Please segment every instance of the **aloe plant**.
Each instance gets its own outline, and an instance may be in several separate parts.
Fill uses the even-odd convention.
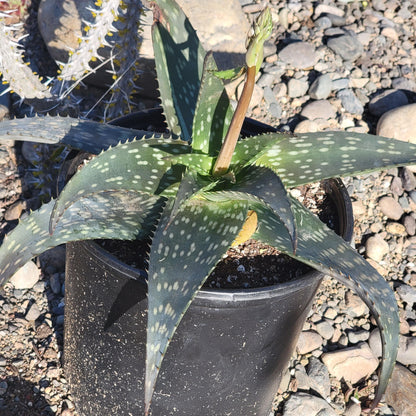
[[[340,237],[330,230],[288,193],[285,189],[331,177],[352,175],[416,162],[416,145],[371,135],[336,131],[295,135],[272,133],[238,140],[253,81],[262,59],[262,45],[271,30],[271,18],[267,10],[260,16],[249,40],[245,71],[245,91],[234,113],[211,54],[204,51],[191,24],[174,0],[156,0],[154,13],[155,19],[152,32],[160,93],[170,134],[162,137],[148,132],[121,128],[86,120],[47,116],[6,121],[0,123],[0,139],[26,140],[74,147],[97,155],[72,177],[59,196],[23,220],[5,239],[0,249],[0,283],[4,284],[13,273],[31,259],[51,247],[70,241],[100,238],[121,239],[152,238],[148,272],[148,319],[145,394],[145,414],[149,414],[152,395],[165,352],[184,313],[212,270],[231,245],[251,237],[341,281],[356,291],[369,307],[380,328],[383,348],[375,405],[385,390],[394,365],[398,346],[398,312],[394,295],[387,282]]]

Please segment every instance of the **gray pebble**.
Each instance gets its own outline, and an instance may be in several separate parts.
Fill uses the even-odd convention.
[[[319,322],[316,325],[316,330],[322,337],[323,338],[327,340],[331,339],[334,333],[334,328],[331,324],[331,323],[326,320]]]
[[[383,214],[387,216],[389,219],[398,220],[399,220],[404,213],[404,211],[400,204],[394,198],[387,196],[383,197],[379,200],[379,207]]]
[[[34,321],[41,315],[41,311],[36,303],[33,303],[30,307],[28,311],[25,316],[26,320],[30,321]]]
[[[402,181],[399,177],[395,176],[392,180],[390,187],[390,189],[394,195],[400,196],[403,194],[404,190],[403,186]]]
[[[361,408],[360,404],[356,403],[352,402],[354,403],[350,403],[345,411],[344,416],[360,416],[361,414]]]
[[[329,413],[328,416],[337,416],[336,412],[332,410],[328,403],[323,399],[306,393],[300,392],[291,395],[288,401],[285,403],[284,408],[283,416],[297,416],[301,415],[316,416],[323,410],[328,410]]]
[[[311,85],[308,92],[311,98],[317,100],[326,99],[330,95],[332,88],[332,82],[331,78],[329,74],[323,74],[315,79]]]
[[[333,80],[332,83],[332,89],[336,91],[348,88],[350,85],[350,80],[347,78],[338,78],[340,79]]]
[[[400,175],[402,182],[404,190],[408,192],[415,190],[416,186],[416,178],[412,171],[409,168],[405,167],[401,169]]]
[[[411,215],[406,215],[403,219],[403,224],[405,228],[408,235],[413,236],[416,234],[416,219]]]
[[[320,360],[314,357],[310,357],[309,364],[307,369],[307,373],[309,377],[310,381],[311,388],[317,392],[325,399],[330,396],[331,386],[328,369]]]
[[[409,205],[409,201],[406,195],[401,195],[403,196],[399,197],[398,201],[403,210],[408,210],[410,206]]]
[[[326,16],[327,17],[330,19],[332,26],[336,27],[340,27],[345,25],[346,23],[346,19],[342,16],[330,13],[327,13]]]
[[[323,16],[321,17],[320,17],[314,22],[316,27],[323,30],[330,28],[332,25],[331,21],[327,16]]]
[[[347,34],[336,37],[333,37],[328,40],[327,46],[331,49],[337,54],[345,61],[355,61],[363,52],[363,46],[359,41],[356,36]]]
[[[295,42],[290,44],[281,50],[279,54],[279,58],[285,63],[290,65],[298,69],[305,69],[313,67],[317,61],[317,57],[314,46],[312,44],[305,42]]]
[[[268,109],[271,116],[275,118],[279,119],[282,117],[282,113],[283,111],[279,103],[271,103]]]
[[[416,302],[416,288],[413,287],[405,284],[402,284],[396,288],[396,291],[399,295],[402,300],[407,303],[411,306]]]
[[[416,91],[416,82],[410,79],[402,77],[398,78],[396,78],[392,80],[392,88],[397,89],[412,91]]]
[[[320,119],[330,119],[336,117],[336,109],[332,106],[330,102],[326,100],[318,100],[312,102],[308,104],[302,109],[301,114],[302,116],[307,118],[311,120]]]
[[[366,243],[365,245],[367,258],[368,257],[378,262],[381,261],[389,251],[389,246],[387,242],[378,234],[377,234],[367,239]]]
[[[362,330],[352,331],[348,332],[348,339],[350,343],[355,344],[362,341],[366,341],[369,337],[369,332],[365,330],[361,329]]]
[[[301,364],[296,365],[295,373],[295,377],[297,381],[297,385],[298,389],[303,390],[309,390],[310,386],[310,381],[305,369]]]
[[[271,73],[266,72],[262,74],[262,75],[257,82],[257,85],[263,88],[268,87],[269,87],[274,84],[275,84],[275,79],[276,79],[275,75]]]
[[[289,80],[288,85],[288,96],[292,98],[300,97],[305,96],[309,86],[307,81],[306,80],[296,79],[293,78]]]
[[[343,89],[343,90],[338,91],[337,96],[341,101],[343,108],[348,112],[352,114],[361,114],[364,112],[364,108],[361,102],[360,101],[351,89]]]

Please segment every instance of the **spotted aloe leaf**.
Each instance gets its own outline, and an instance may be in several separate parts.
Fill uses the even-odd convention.
[[[249,162],[262,166],[266,166],[276,171],[285,185],[291,187],[313,182],[326,178],[369,172],[393,166],[407,165],[416,163],[416,145],[410,143],[372,135],[346,132],[323,132],[321,133],[307,133],[283,138],[278,134],[273,133],[269,135],[268,143],[264,151],[255,157]],[[276,137],[276,143],[270,142],[270,137]]]
[[[180,136],[186,141],[190,141],[192,137],[191,129],[198,96],[205,52],[198,38],[194,29],[186,16],[177,4],[171,0],[158,0],[154,11],[155,22],[152,27],[152,36],[157,75],[162,103],[169,128],[173,134]]]
[[[147,414],[161,363],[169,342],[184,313],[199,289],[211,271],[230,246],[244,224],[248,210],[246,200],[236,201],[230,200],[213,202],[196,197],[186,200],[172,220],[168,209],[164,213],[154,236],[151,249],[149,264],[148,297],[149,301],[145,397]]]
[[[215,182],[211,181],[205,177],[201,176],[195,171],[187,169],[184,174],[182,179],[178,187],[170,214],[170,218],[168,224],[175,218],[181,207],[184,204],[192,197],[204,190],[208,190],[215,186]]]
[[[51,144],[62,144],[73,148],[82,150],[90,153],[97,154],[106,149],[119,143],[134,139],[138,139],[151,137],[154,133],[138,130],[114,126],[93,121],[67,117],[53,116],[33,117],[20,119],[4,120],[0,123],[0,141],[12,140],[23,141],[28,141]]]
[[[188,144],[179,140],[158,139],[156,138],[120,144],[102,153],[94,158],[73,177],[56,200],[55,207],[51,217],[51,231],[55,228],[59,220],[67,208],[79,198],[87,195],[109,189],[114,190],[120,189],[140,191],[148,193],[170,194],[167,191],[172,184],[180,182],[182,173],[180,169],[172,169],[170,157],[192,150]],[[177,191],[173,190],[173,196]]]
[[[188,167],[202,175],[210,175],[213,165],[215,161],[215,158],[204,154],[198,153],[188,153],[186,154],[182,154],[172,157],[172,162],[178,163]]]
[[[237,142],[230,165],[230,170],[235,171],[239,171],[245,166],[254,164],[255,161],[259,159],[262,154],[266,152],[268,148],[274,145],[278,145],[279,142],[289,137],[293,137],[294,136],[282,133],[274,133],[272,134],[264,134],[260,136],[251,136]],[[267,163],[262,165],[267,166]]]
[[[18,269],[31,259],[48,249],[67,242],[98,238],[131,240],[149,235],[154,229],[163,207],[165,198],[143,193],[124,191],[106,191],[89,195],[76,201],[66,210],[52,235],[49,232],[49,223],[54,205],[53,200],[46,204],[19,223],[13,231],[6,236],[0,248],[0,287],[4,284]]]
[[[270,207],[273,211],[280,219],[286,227],[291,239],[293,252],[296,252],[297,240],[297,231],[290,200],[283,184],[278,175],[268,168],[252,166],[248,166],[239,173],[236,177],[237,183],[230,188],[235,192],[240,192],[249,194],[258,198]]]
[[[193,151],[206,154],[213,156],[217,155],[222,145],[222,141],[226,134],[231,121],[233,113],[227,93],[222,82],[214,73],[217,69],[212,53],[208,53],[205,58],[203,72],[200,89],[195,115],[193,120],[192,137],[192,145]]]
[[[266,207],[258,207],[256,211],[258,218],[258,228],[253,237],[258,240],[276,247],[277,249],[318,270],[337,279],[355,291],[367,305],[379,325],[383,347],[383,355],[379,375],[379,384],[373,406],[379,401],[386,388],[394,367],[398,347],[399,333],[399,322],[397,304],[393,293],[389,285],[381,275],[373,268],[340,237],[330,230],[315,216],[297,201],[291,198],[297,225],[299,230],[297,251],[295,256],[291,251],[291,241],[283,234],[284,224]]]

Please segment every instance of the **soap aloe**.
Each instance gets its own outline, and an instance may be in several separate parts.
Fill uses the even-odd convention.
[[[262,44],[271,30],[271,17],[267,10],[261,14],[249,41],[245,71],[247,91],[233,111],[211,54],[204,51],[188,19],[173,0],[156,0],[153,39],[160,94],[170,134],[162,136],[83,120],[48,116],[0,122],[0,139],[26,140],[71,146],[97,155],[73,176],[58,197],[24,219],[5,239],[0,249],[0,283],[4,284],[18,268],[50,247],[70,241],[100,238],[119,239],[152,238],[148,272],[148,314],[145,407],[148,415],[155,384],[167,348],[184,313],[210,273],[232,244],[253,238],[339,280],[357,292],[370,309],[380,327],[383,349],[378,388],[374,404],[380,400],[392,372],[398,348],[398,310],[393,292],[385,279],[345,242],[291,196],[285,189],[331,177],[350,175],[416,163],[416,145],[372,135],[337,131],[297,134],[271,133],[248,138],[239,138],[241,123],[246,111],[252,83],[260,65]]]

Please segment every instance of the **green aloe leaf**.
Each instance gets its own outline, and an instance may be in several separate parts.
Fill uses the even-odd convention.
[[[215,159],[214,157],[209,156],[205,154],[195,153],[189,153],[187,154],[182,154],[171,158],[172,162],[177,164],[181,164],[193,170],[194,171],[206,176],[210,175]]]
[[[114,190],[119,189],[140,191],[152,194],[156,193],[170,195],[165,192],[172,184],[180,182],[182,174],[181,170],[171,168],[172,163],[169,157],[192,150],[187,143],[178,140],[156,139],[147,139],[120,144],[102,153],[94,158],[75,175],[71,179],[57,198],[51,220],[51,230],[53,230],[66,209],[78,199],[86,195],[106,190]]]
[[[28,141],[51,144],[62,144],[73,148],[82,150],[90,153],[97,154],[111,146],[115,146],[120,142],[125,142],[134,138],[139,139],[147,137],[151,137],[153,133],[137,130],[119,127],[88,120],[56,116],[35,117],[7,120],[0,121],[0,142],[9,140]]]
[[[269,206],[280,219],[286,227],[291,239],[293,252],[296,251],[297,241],[297,231],[294,216],[292,210],[291,203],[285,188],[278,175],[268,168],[252,166],[248,166],[247,168],[242,170],[236,178],[237,183],[231,185],[232,191],[237,192],[250,194],[256,197]]]
[[[393,293],[389,285],[381,275],[340,237],[330,230],[316,217],[296,200],[291,198],[299,233],[297,251],[295,256],[291,251],[290,241],[282,232],[284,225],[268,208],[262,207],[256,210],[259,223],[258,229],[253,238],[275,247],[279,250],[316,269],[339,280],[348,287],[354,290],[367,305],[378,323],[382,339],[383,349],[383,355],[379,372],[379,382],[374,405],[379,401],[386,388],[394,367],[398,347],[399,333],[399,321],[397,304]]]
[[[267,150],[269,146],[276,145],[281,141],[289,137],[293,137],[294,136],[282,133],[269,133],[258,136],[253,136],[245,138],[237,142],[231,161],[230,170],[237,172],[247,165],[251,165],[263,155]]]
[[[208,154],[215,157],[218,154],[232,118],[233,112],[230,102],[222,81],[213,74],[217,69],[212,53],[208,53],[205,58],[200,90],[192,128],[192,147],[194,152]]]
[[[373,135],[337,131],[335,132],[307,133],[283,138],[278,134],[271,133],[268,138],[276,136],[276,143],[270,144],[258,157],[254,157],[250,162],[261,166],[267,166],[277,172],[285,185],[291,187],[313,182],[332,177],[345,176],[377,170],[394,166],[401,166],[416,163],[416,145],[406,142]]]
[[[169,128],[174,135],[180,136],[187,141],[191,141],[193,118],[197,102],[205,52],[192,25],[179,6],[173,0],[157,0],[157,5],[154,12],[155,22],[152,27],[152,35],[157,75],[162,103]]]
[[[49,234],[49,223],[54,204],[53,200],[46,204],[19,223],[5,238],[0,248],[0,287],[21,267],[34,257],[55,246],[72,241],[100,238],[107,239],[125,239],[130,240],[147,236],[153,231],[166,199],[152,195],[130,191],[106,191],[95,194],[91,194],[74,202],[65,212],[52,235]]]
[[[152,244],[149,263],[148,297],[149,302],[145,397],[147,415],[160,366],[169,343],[183,315],[200,287],[216,264],[226,252],[243,226],[247,215],[247,201],[233,201],[213,202],[198,198],[191,198],[184,203],[172,220],[169,209],[162,215],[162,219],[155,233]]]

